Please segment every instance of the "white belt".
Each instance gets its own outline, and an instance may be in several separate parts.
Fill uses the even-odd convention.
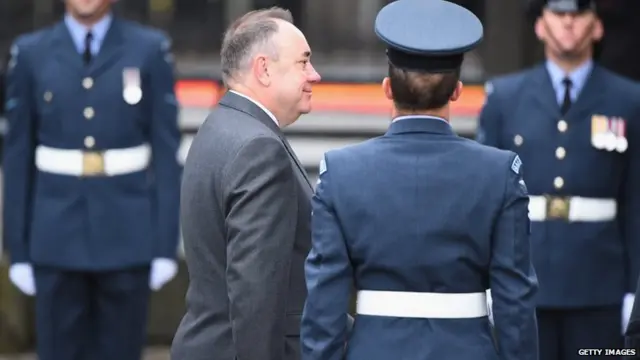
[[[60,149],[41,145],[36,148],[35,159],[36,167],[41,171],[60,175],[79,176],[110,176],[121,175],[141,171],[147,168],[150,162],[151,154],[151,148],[147,143],[139,146],[129,148],[113,149],[98,151],[86,151],[74,149]]]
[[[366,315],[395,317],[412,318],[456,319],[461,318],[475,318],[487,316],[486,292],[472,293],[429,293],[361,290],[357,294],[357,303],[356,310],[357,314]]]
[[[529,207],[529,217],[531,221],[559,220],[563,220],[571,222],[598,222],[615,220],[617,212],[617,203],[615,199],[606,199],[578,197],[530,196]]]

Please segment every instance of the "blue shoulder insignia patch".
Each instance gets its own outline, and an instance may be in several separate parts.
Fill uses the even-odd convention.
[[[518,182],[522,190],[526,193],[528,192],[525,181],[522,179],[520,179],[519,182]]]
[[[518,155],[517,154],[513,161],[511,166],[511,170],[516,174],[520,174],[520,170],[522,163]]]
[[[486,133],[482,127],[479,127],[476,132],[476,136],[475,140],[479,143],[484,144],[486,140]]]
[[[321,175],[327,171],[326,167],[326,163],[324,158],[322,158],[319,167],[319,175]]]
[[[10,57],[7,66],[7,70],[13,70],[17,63],[18,56],[20,51],[18,46],[15,44],[11,46],[10,53]]]
[[[493,86],[492,82],[488,81],[489,82],[486,82],[484,86],[485,96],[487,96],[487,97],[492,94],[494,90],[494,86]]]
[[[172,44],[172,40],[170,38],[166,38],[162,41],[161,46],[162,51],[170,51],[171,49]]]
[[[319,167],[319,173],[318,178],[316,184],[316,186],[321,183],[321,176],[327,171],[326,164],[324,156],[323,157],[320,162]]]

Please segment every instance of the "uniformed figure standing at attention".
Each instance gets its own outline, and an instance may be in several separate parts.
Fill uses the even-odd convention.
[[[537,300],[537,309],[541,360],[577,360],[579,348],[614,348],[622,346],[622,335],[632,307],[640,265],[640,148],[637,142],[640,129],[640,86],[599,66],[592,61],[593,44],[603,36],[603,27],[595,12],[594,4],[588,0],[550,0],[541,4],[534,31],[545,46],[546,61],[531,69],[494,79],[487,84],[488,97],[479,120],[478,140],[482,143],[518,153],[526,167],[525,178],[530,194],[529,215],[532,222],[532,253],[540,284],[540,295]]]
[[[48,28],[21,36],[12,45],[7,82],[7,114],[9,126],[4,153],[4,237],[11,260],[10,279],[26,295],[35,295],[37,342],[39,360],[139,360],[144,341],[150,289],[157,290],[175,275],[178,236],[179,187],[181,168],[176,157],[180,138],[169,40],[162,33],[112,16],[110,0],[67,0],[64,20]]]
[[[446,1],[400,0],[383,7],[375,21],[376,35],[387,44],[389,73],[381,85],[385,96],[393,102],[393,121],[385,135],[351,146],[326,152],[320,166],[320,174],[312,204],[312,248],[305,266],[308,295],[301,323],[302,360],[480,360],[538,360],[537,330],[534,303],[538,283],[530,257],[527,189],[522,178],[522,163],[516,154],[482,145],[456,135],[450,125],[450,103],[461,97],[462,85],[459,79],[464,53],[476,47],[483,37],[483,25],[471,12],[460,6]],[[353,331],[348,335],[346,313],[353,287],[357,289],[357,312]],[[487,314],[485,291],[488,287],[493,291],[496,346]],[[344,341],[348,340],[345,356]]]
[[[6,99],[6,76],[7,68],[9,60],[7,55],[7,57],[1,57],[0,60],[0,117],[4,116]],[[2,250],[0,247],[0,254],[2,254]]]

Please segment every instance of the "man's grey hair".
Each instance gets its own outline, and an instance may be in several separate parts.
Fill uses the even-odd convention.
[[[276,61],[278,57],[278,52],[271,40],[278,30],[278,20],[294,23],[290,11],[277,7],[272,8],[252,11],[246,14],[232,23],[225,33],[222,44],[221,55],[222,79],[228,87],[229,81],[235,78],[239,72],[248,69],[255,53],[259,51],[264,51]]]

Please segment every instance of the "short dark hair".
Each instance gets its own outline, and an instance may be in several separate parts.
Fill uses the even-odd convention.
[[[221,58],[222,76],[225,83],[247,64],[254,48],[260,45],[264,45],[269,42],[278,30],[277,20],[293,23],[293,19],[290,11],[277,7],[252,11],[244,15],[232,23],[224,34],[221,51]],[[272,55],[277,58],[277,52]]]
[[[389,71],[390,84],[393,95],[393,102],[398,110],[411,112],[438,109],[444,107],[449,101],[457,86],[460,76],[460,70],[440,73],[425,73],[400,69],[390,64]]]

